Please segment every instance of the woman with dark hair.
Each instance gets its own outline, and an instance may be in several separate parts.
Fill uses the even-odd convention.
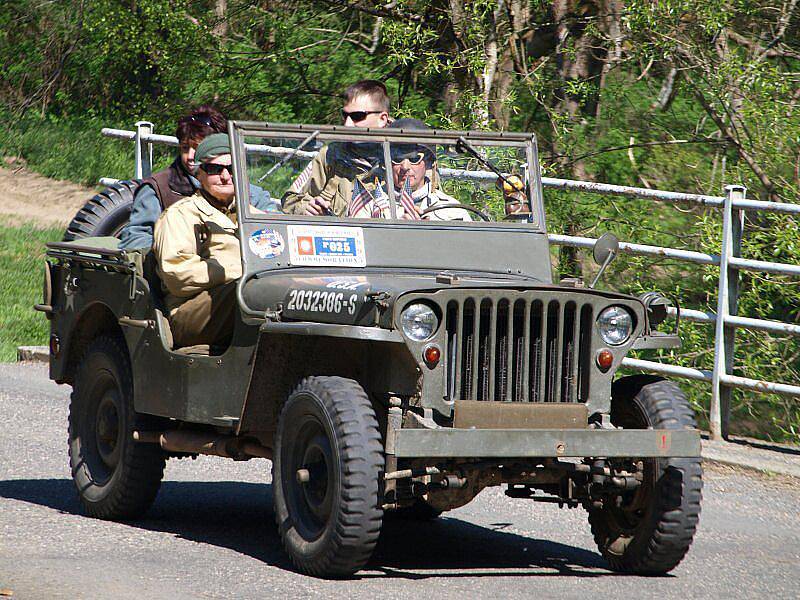
[[[217,109],[208,105],[201,105],[179,119],[176,130],[176,136],[179,142],[179,153],[170,166],[144,179],[135,194],[129,222],[122,231],[120,237],[120,249],[136,249],[152,247],[154,225],[163,210],[185,197],[192,196],[199,188],[199,181],[193,176],[195,151],[204,138],[215,133],[225,133],[227,129],[227,118]],[[265,211],[278,210],[277,205],[266,190],[250,185],[251,205]]]

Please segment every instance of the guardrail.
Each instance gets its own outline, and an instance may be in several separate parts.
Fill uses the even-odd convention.
[[[728,438],[731,391],[736,388],[762,393],[777,393],[800,398],[800,385],[753,379],[732,375],[736,328],[744,328],[800,336],[800,325],[778,321],[757,319],[737,315],[739,288],[739,271],[744,270],[800,277],[800,265],[753,260],[740,257],[745,211],[750,210],[800,215],[800,205],[747,199],[745,187],[737,185],[726,186],[724,196],[693,194],[590,182],[542,177],[543,187],[668,202],[689,203],[722,210],[722,239],[720,255],[663,247],[620,242],[620,251],[627,254],[665,258],[719,267],[717,312],[713,313],[689,309],[680,309],[681,319],[715,325],[714,367],[712,371],[698,369],[658,362],[629,358],[624,359],[622,364],[631,368],[710,383],[712,394],[710,409],[710,426],[712,439]],[[139,121],[135,131],[103,128],[102,135],[135,142],[135,178],[148,177],[152,168],[152,144],[157,143],[178,146],[177,137],[153,134],[153,123]],[[443,178],[463,177],[491,182],[497,175],[488,171],[466,171],[458,169],[439,169]],[[549,241],[554,244],[590,249],[596,240],[592,238],[549,234]],[[294,150],[280,147],[245,145],[248,149],[259,153],[283,156]],[[100,182],[107,185],[118,180],[103,177]],[[296,156],[311,157],[316,153],[301,151]]]

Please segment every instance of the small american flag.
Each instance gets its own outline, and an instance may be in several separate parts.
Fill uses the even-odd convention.
[[[400,194],[400,203],[403,207],[404,211],[403,218],[407,220],[419,220],[420,218],[416,210],[411,188],[410,181],[406,179]]]
[[[372,197],[370,193],[358,179],[355,179],[353,189],[352,197],[347,209],[346,214],[347,217],[355,217],[360,212],[365,209],[372,199]]]
[[[391,219],[391,209],[388,196],[383,186],[378,185],[371,193],[357,178],[354,183],[353,194],[346,213],[346,217],[375,218]],[[407,180],[398,196],[398,216],[403,219],[410,220],[416,220],[420,219],[415,207],[410,185]]]

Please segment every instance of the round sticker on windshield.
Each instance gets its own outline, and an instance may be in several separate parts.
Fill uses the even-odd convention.
[[[248,243],[251,251],[257,256],[261,258],[272,258],[278,256],[283,253],[285,246],[284,240],[280,232],[272,229],[262,229],[254,232],[250,235]]]

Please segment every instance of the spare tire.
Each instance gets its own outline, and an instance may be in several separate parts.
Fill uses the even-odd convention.
[[[119,237],[120,232],[129,220],[135,192],[141,184],[141,180],[120,181],[111,185],[91,198],[77,213],[68,226],[62,241],[70,241],[87,237],[106,236]]]

